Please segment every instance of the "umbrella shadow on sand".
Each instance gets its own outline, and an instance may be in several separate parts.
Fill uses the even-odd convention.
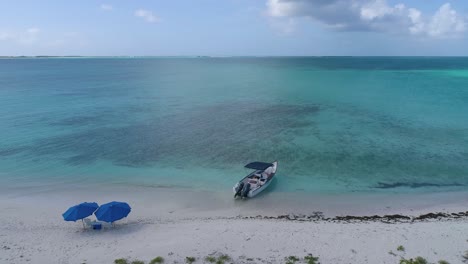
[[[112,234],[112,237],[124,236],[141,231],[146,224],[139,221],[131,221],[127,222],[118,223],[118,222],[111,226],[107,224],[103,229],[95,230],[91,228],[75,230],[77,231],[75,233],[85,237],[103,236],[107,236],[108,234]]]

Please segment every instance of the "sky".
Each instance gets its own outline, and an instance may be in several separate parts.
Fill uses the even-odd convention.
[[[114,0],[98,1],[92,0],[74,1],[52,0],[0,0],[0,56],[38,55],[129,56],[334,56],[468,56],[468,1],[464,0],[262,0]]]

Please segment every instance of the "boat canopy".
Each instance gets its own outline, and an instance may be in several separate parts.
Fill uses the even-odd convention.
[[[246,165],[245,164],[245,168],[247,168],[257,170],[265,170],[269,167],[273,166],[274,165],[270,163],[260,162],[253,162]]]

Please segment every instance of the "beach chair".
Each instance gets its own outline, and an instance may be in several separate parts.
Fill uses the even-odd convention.
[[[83,218],[83,227],[86,228],[92,228],[92,222],[89,218],[85,218],[84,220]]]

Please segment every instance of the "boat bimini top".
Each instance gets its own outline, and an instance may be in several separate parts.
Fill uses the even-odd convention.
[[[257,170],[259,170],[263,171],[272,166],[274,165],[272,163],[258,162],[253,162],[243,166],[246,168]]]

